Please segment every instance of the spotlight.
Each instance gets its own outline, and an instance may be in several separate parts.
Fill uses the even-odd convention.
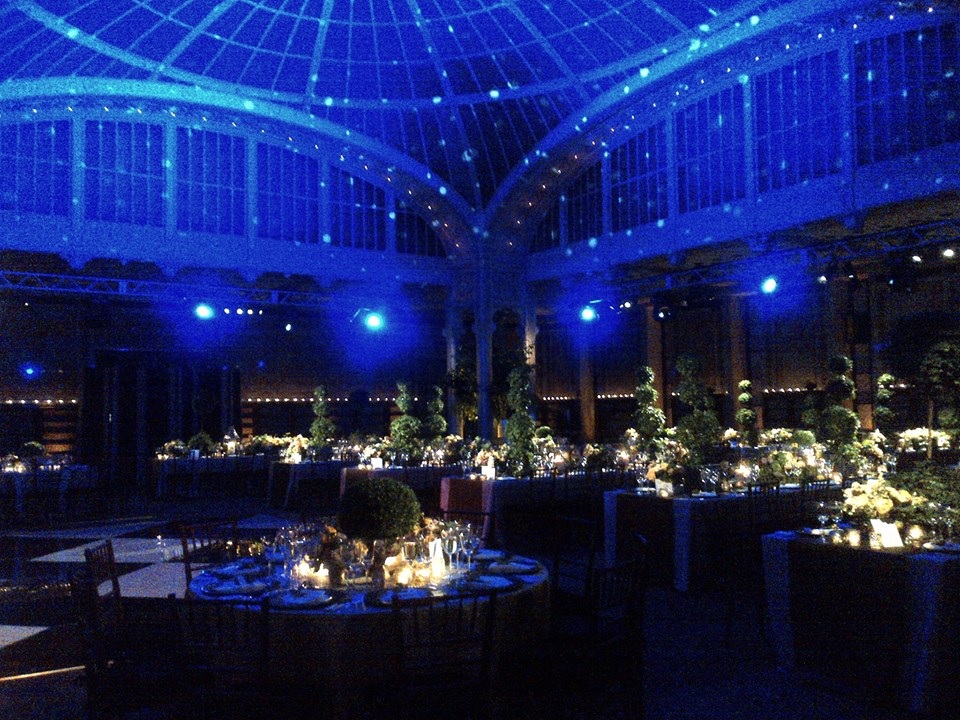
[[[659,320],[664,321],[672,317],[672,311],[670,307],[666,305],[660,306],[656,312],[655,317]]]
[[[774,276],[769,276],[761,282],[760,288],[763,293],[768,294],[774,293],[778,288],[778,279]]]
[[[201,303],[194,308],[194,313],[196,317],[203,320],[207,320],[212,318],[214,314],[213,308],[209,304]]]
[[[363,319],[364,324],[367,329],[371,331],[378,331],[382,329],[384,325],[384,318],[380,313],[374,312],[368,312]]]
[[[583,307],[580,311],[580,318],[583,322],[587,322],[587,323],[595,321],[598,317],[596,310],[590,305],[588,305]]]
[[[954,248],[945,248],[942,252],[942,256],[946,259],[953,259],[956,254]]]
[[[292,324],[288,323],[284,326],[285,331],[290,332],[292,329]]]
[[[30,380],[38,378],[41,373],[40,367],[30,362],[21,365],[21,373],[25,379]]]

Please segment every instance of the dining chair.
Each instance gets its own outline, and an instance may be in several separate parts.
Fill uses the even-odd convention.
[[[99,595],[98,601],[99,611],[102,616],[115,616],[117,625],[122,625],[124,621],[123,602],[112,540],[108,539],[94,546],[84,549],[85,567],[96,587]],[[102,586],[109,582],[109,587],[104,591]]]
[[[280,710],[270,679],[269,634],[269,602],[243,603],[170,596],[167,601],[174,607],[170,614],[175,618],[178,634],[177,657],[177,680],[172,689],[176,694],[180,717],[201,718],[230,718],[255,720],[269,717]]]
[[[599,687],[614,673],[619,679],[623,706],[629,717],[641,720],[644,716],[643,679],[645,646],[644,609],[647,581],[646,565],[647,541],[643,535],[636,534],[625,556],[612,564],[604,564],[598,552],[581,556],[586,564],[578,568],[575,555],[567,554],[556,563],[551,602],[553,629],[554,682],[559,682],[561,691],[564,683],[594,683]]]
[[[407,597],[395,594],[391,606],[398,671],[395,691],[400,701],[401,717],[410,719],[423,717],[487,719],[494,715],[493,683],[494,679],[493,642],[497,602],[497,594]]]
[[[781,486],[778,481],[762,482],[748,483],[746,487],[748,522],[748,528],[751,534],[758,536],[778,529],[783,520],[780,504],[780,494]]]
[[[746,516],[744,522],[730,525],[718,534],[713,545],[715,582],[721,592],[724,608],[723,616],[725,644],[732,644],[734,624],[737,618],[744,613],[752,614],[751,626],[758,629],[766,642],[766,600],[762,556],[762,536],[790,525],[790,518],[782,509],[779,482],[748,483],[746,490]]]
[[[182,556],[186,580],[187,594],[193,578],[193,572],[197,565],[202,565],[229,560],[236,552],[238,536],[237,521],[235,520],[217,521],[195,524],[182,524],[180,529],[182,548]]]
[[[120,610],[123,599],[112,591],[102,596],[98,589],[104,584],[91,571],[91,567],[98,567],[96,563],[88,564],[72,579],[70,584],[83,655],[86,696],[86,716],[91,720],[124,718],[136,716],[148,707],[161,712],[166,706],[167,696],[163,689],[171,677],[169,659],[161,647],[145,647],[136,641],[139,628],[133,628]],[[105,551],[94,554],[107,565],[112,557],[111,553]]]

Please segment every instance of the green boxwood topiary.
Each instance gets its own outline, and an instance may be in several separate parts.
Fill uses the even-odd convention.
[[[347,486],[341,497],[337,515],[339,527],[347,536],[369,541],[377,539],[391,539],[407,535],[415,529],[421,518],[421,507],[414,490],[396,478],[374,476],[365,478]]]

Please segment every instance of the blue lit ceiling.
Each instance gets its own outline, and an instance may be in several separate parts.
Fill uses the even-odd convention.
[[[554,129],[604,92],[666,54],[688,46],[691,36],[704,37],[787,3],[783,0],[560,0],[542,1],[412,0],[11,0],[0,15],[0,81],[69,78],[112,78],[188,86],[284,106],[351,131],[359,144],[367,138],[417,163],[445,183],[474,211],[483,211],[509,173]]]

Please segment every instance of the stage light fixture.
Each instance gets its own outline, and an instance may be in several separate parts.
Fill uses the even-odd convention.
[[[363,322],[365,327],[371,331],[378,331],[382,329],[384,325],[384,318],[380,313],[374,312],[368,312],[364,315]]]
[[[583,307],[580,311],[580,318],[583,322],[587,322],[587,323],[595,321],[598,317],[598,313],[594,307],[589,305]]]
[[[768,294],[775,293],[779,286],[778,279],[774,276],[767,276],[761,283],[760,288],[763,293]]]
[[[21,366],[21,373],[25,379],[30,380],[36,379],[41,373],[40,367],[31,362],[27,362]]]
[[[211,319],[214,315],[214,310],[208,303],[198,303],[193,310],[197,318],[204,320]]]

